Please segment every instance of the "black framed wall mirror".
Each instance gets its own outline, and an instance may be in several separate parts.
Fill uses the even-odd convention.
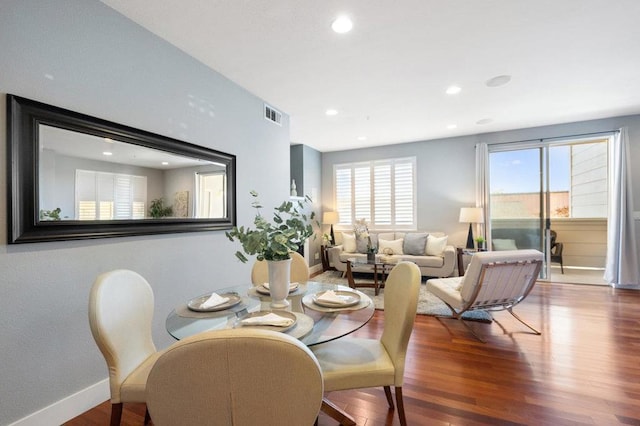
[[[235,186],[236,158],[232,155],[13,95],[7,95],[8,135],[8,240],[9,244],[184,232],[207,231],[229,229],[236,224]]]

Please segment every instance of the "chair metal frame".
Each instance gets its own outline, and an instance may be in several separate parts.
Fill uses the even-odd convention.
[[[532,289],[538,277],[542,264],[542,260],[528,260],[526,261],[515,261],[493,262],[482,265],[479,277],[470,301],[465,304],[462,309],[458,311],[443,299],[443,302],[451,309],[453,318],[457,319],[479,340],[484,343],[486,341],[474,331],[472,327],[467,324],[462,317],[463,313],[478,310],[482,310],[487,311],[493,320],[492,311],[506,310],[515,318],[531,330],[537,335],[541,335],[541,332],[529,324],[512,311],[515,306],[526,298]],[[522,293],[514,297],[506,298],[501,298],[494,293],[490,293],[488,297],[483,297],[483,300],[478,300],[478,297],[485,288],[495,279],[512,280],[527,280]],[[489,296],[498,296],[493,299]],[[505,269],[507,272],[508,276],[505,276]]]

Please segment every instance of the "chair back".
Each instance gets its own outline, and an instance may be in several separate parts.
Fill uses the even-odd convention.
[[[303,256],[296,252],[290,252],[291,262],[290,282],[306,283],[309,279],[310,271],[308,266]],[[252,268],[251,276],[252,284],[255,286],[268,282],[269,278],[268,273],[268,265],[266,261],[258,261],[256,260]]]
[[[416,314],[421,280],[421,273],[419,268],[414,262],[399,262],[388,275],[385,285],[384,294],[384,329],[381,340],[393,362],[395,367],[395,386],[402,386],[403,381],[406,353],[410,336],[412,332]]]
[[[465,305],[470,304],[469,309],[509,308],[524,299],[530,291],[537,280],[544,256],[540,251],[531,249],[515,250],[484,252],[474,254],[468,269],[461,283],[460,293]]]
[[[172,425],[277,426],[285,424],[298,425],[312,425],[320,410],[323,394],[323,378],[317,359],[305,345],[291,336],[273,331],[249,329],[232,329],[201,333],[176,343],[159,357],[149,374],[147,385],[147,406],[155,426]]]
[[[154,297],[152,289],[146,280],[135,272],[128,270],[115,270],[99,275],[92,286],[89,299],[89,322],[92,334],[108,365],[111,395],[112,402],[120,402],[120,386],[126,377],[145,360],[157,351],[152,339],[152,322],[154,307]]]

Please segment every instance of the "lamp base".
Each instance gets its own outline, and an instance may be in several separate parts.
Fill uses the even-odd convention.
[[[473,236],[472,225],[470,222],[469,227],[469,228],[466,246],[467,249],[473,249],[474,247],[474,241]]]
[[[336,244],[335,237],[334,233],[333,224],[331,224],[330,235],[330,242],[332,246],[335,246]]]

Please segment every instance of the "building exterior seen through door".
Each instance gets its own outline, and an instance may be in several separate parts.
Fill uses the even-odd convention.
[[[544,252],[546,261],[541,273],[541,279],[549,279],[552,265],[554,274],[561,272],[558,256],[550,257],[551,229],[557,234],[557,241],[563,244],[562,259],[564,267],[598,270],[604,268],[606,252],[606,222],[608,203],[607,139],[568,141],[549,143],[540,142],[517,146],[490,148],[489,165],[488,235],[492,249],[497,250],[513,248],[532,248]]]

